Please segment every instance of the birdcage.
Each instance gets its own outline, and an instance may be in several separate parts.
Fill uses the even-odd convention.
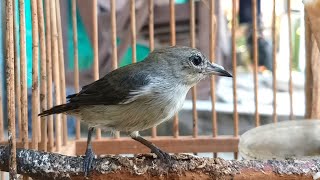
[[[234,74],[232,79],[212,77],[192,88],[182,109],[173,119],[157,127],[141,132],[150,141],[166,151],[174,154],[187,153],[210,158],[194,160],[191,155],[177,156],[181,160],[174,171],[166,171],[167,179],[192,178],[263,178],[312,178],[319,168],[318,160],[302,161],[272,161],[268,162],[240,160],[239,153],[239,136],[250,129],[265,124],[288,120],[313,119],[319,118],[319,92],[318,54],[319,37],[317,0],[303,6],[303,2],[293,1],[234,0],[224,1],[203,0],[199,1],[192,0],[186,1],[128,0],[84,1],[70,0],[66,1],[52,0],[7,0],[0,5],[3,32],[0,38],[3,42],[0,49],[1,76],[0,81],[0,139],[2,144],[0,154],[3,159],[0,163],[1,170],[10,172],[11,179],[18,173],[35,178],[83,178],[81,167],[62,166],[63,163],[78,162],[76,155],[83,155],[85,151],[87,126],[78,119],[61,114],[45,117],[38,117],[39,113],[49,108],[66,102],[66,95],[80,90],[81,86],[97,80],[108,72],[122,66],[140,61],[150,52],[159,47],[181,45],[197,48],[206,54],[212,62],[222,64]],[[150,153],[148,149],[120,132],[113,134],[97,129],[93,147],[94,151],[98,157],[108,154],[115,155],[100,164],[100,171],[95,169],[92,178],[135,178],[139,179],[157,177],[164,174],[156,167],[147,167],[152,160],[147,157],[140,161],[148,161],[143,167],[138,160],[120,156],[146,153]],[[63,169],[57,170],[58,175],[40,168],[48,164],[33,164],[40,172],[33,172],[25,166],[36,159],[28,158],[28,153],[35,153],[41,163],[45,155]],[[238,19],[239,13],[247,14],[249,20]],[[10,153],[9,159],[5,153],[9,146]],[[261,17],[261,10],[270,12]],[[245,3],[250,4],[251,9],[245,9]],[[190,166],[184,166],[183,157]],[[52,155],[53,152],[62,154],[65,156]],[[6,177],[2,171],[0,180]],[[304,167],[295,169],[289,168],[293,166]],[[115,168],[110,170],[111,165],[120,166]],[[242,21],[246,21],[248,25],[242,25]],[[270,37],[269,43],[265,35]],[[125,162],[131,164],[125,167]],[[42,155],[39,151],[46,151]]]

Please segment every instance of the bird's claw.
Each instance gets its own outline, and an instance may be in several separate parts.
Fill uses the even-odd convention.
[[[92,167],[92,163],[94,159],[95,156],[93,152],[92,148],[88,148],[86,151],[85,156],[83,162],[83,170],[86,178],[88,176],[90,171]]]
[[[158,148],[156,148],[152,150],[151,153],[155,153],[158,157],[160,160],[169,165],[171,165],[171,155],[165,152]]]

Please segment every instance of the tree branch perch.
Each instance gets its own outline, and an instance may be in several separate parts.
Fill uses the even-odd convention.
[[[229,161],[218,158],[214,159],[210,158],[200,158],[185,154],[173,155],[173,163],[171,169],[150,154],[134,157],[108,156],[95,159],[94,166],[89,179],[146,179],[150,178],[155,179],[313,179],[314,175],[320,170],[320,160],[310,160],[306,161],[298,160],[291,160],[279,161],[275,160],[261,161],[251,161],[247,160],[239,161],[233,160]],[[83,157],[67,156],[59,154],[30,150],[22,149],[17,149],[17,170],[19,174],[27,175],[35,179],[84,179],[82,171],[82,163]],[[9,153],[8,149],[4,146],[0,146],[0,169],[3,171],[8,171]]]

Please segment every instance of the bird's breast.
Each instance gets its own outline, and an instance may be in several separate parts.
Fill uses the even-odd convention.
[[[159,118],[160,123],[173,117],[175,113],[177,113],[182,107],[185,100],[186,95],[189,89],[190,88],[188,88],[184,86],[179,86],[181,87],[169,88],[162,93],[159,93],[155,98],[157,102],[153,104],[157,104],[158,108],[162,108],[162,115],[160,120]]]
[[[98,126],[112,129],[120,131],[125,131],[130,132],[135,131],[139,131],[150,128],[163,122],[171,118],[182,108],[188,89],[187,87],[181,86],[181,87],[162,89],[160,88],[150,92],[149,95],[141,97],[127,104],[117,105],[110,105],[106,106],[102,105],[88,107],[82,111],[82,118],[90,124]]]

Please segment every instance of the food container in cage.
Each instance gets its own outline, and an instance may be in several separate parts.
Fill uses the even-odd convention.
[[[264,125],[250,130],[245,133],[240,137],[239,148],[240,156],[245,159],[257,159],[261,160],[272,159],[286,159],[290,158],[297,159],[314,159],[320,157],[320,120],[298,120],[294,121],[290,121],[280,122],[273,124]]]

